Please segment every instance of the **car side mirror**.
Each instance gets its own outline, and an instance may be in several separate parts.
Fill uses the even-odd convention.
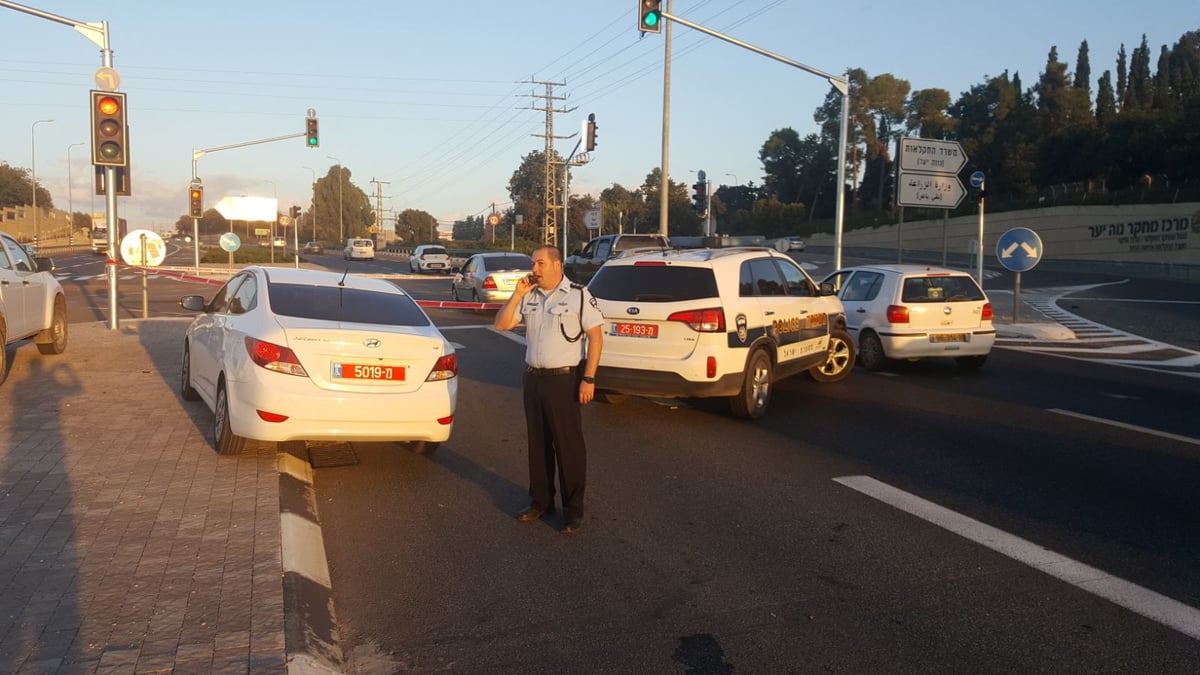
[[[828,281],[824,281],[819,284],[819,295],[826,296],[835,295],[836,293],[833,283]]]
[[[180,298],[180,306],[184,309],[192,311],[205,311],[207,303],[202,295],[186,295]]]

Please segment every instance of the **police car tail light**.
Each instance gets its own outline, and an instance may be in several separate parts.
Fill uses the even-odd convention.
[[[451,353],[440,357],[425,380],[428,382],[447,380],[457,375],[457,359],[456,354]]]
[[[293,351],[289,348],[246,336],[244,343],[251,360],[256,364],[265,369],[296,376],[307,377],[307,373]]]
[[[889,305],[886,310],[886,314],[888,322],[894,324],[906,324],[910,322],[909,309],[901,305]]]
[[[483,289],[489,289],[494,290],[498,288],[496,281],[494,277],[489,274],[485,279],[483,283]]]
[[[719,308],[710,309],[692,310],[676,312],[667,317],[667,321],[677,321],[685,323],[692,329],[698,332],[725,332],[724,311]]]
[[[990,301],[983,304],[981,319],[985,321],[991,321],[993,318],[993,310]]]

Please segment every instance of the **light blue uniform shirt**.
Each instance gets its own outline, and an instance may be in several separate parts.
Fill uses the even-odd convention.
[[[559,285],[547,293],[537,286],[522,298],[518,320],[525,323],[527,348],[526,365],[537,368],[555,368],[567,366],[577,366],[585,357],[586,331],[602,324],[604,320],[592,295],[586,288],[573,288],[569,279],[565,275]],[[578,336],[578,340],[574,342],[567,340]]]

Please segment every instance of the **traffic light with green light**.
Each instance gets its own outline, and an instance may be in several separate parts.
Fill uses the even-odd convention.
[[[638,0],[639,12],[639,19],[638,28],[641,33],[661,33],[662,16],[661,15],[661,0]]]
[[[306,117],[306,145],[310,148],[315,148],[319,147],[319,123],[317,117]]]
[[[124,93],[91,90],[91,118],[93,165],[100,166],[129,167],[128,139],[128,130],[126,116],[126,99]]]

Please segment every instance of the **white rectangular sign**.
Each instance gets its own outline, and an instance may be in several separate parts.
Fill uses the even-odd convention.
[[[961,146],[957,141],[905,137],[900,139],[900,171],[916,171],[928,173],[949,174],[956,175],[967,162],[967,158]]]
[[[600,228],[601,222],[601,213],[600,209],[590,209],[584,213],[584,224],[587,229],[596,229]]]
[[[900,172],[897,193],[899,206],[930,208],[956,208],[965,196],[966,190],[956,175],[927,174],[907,172]]]

